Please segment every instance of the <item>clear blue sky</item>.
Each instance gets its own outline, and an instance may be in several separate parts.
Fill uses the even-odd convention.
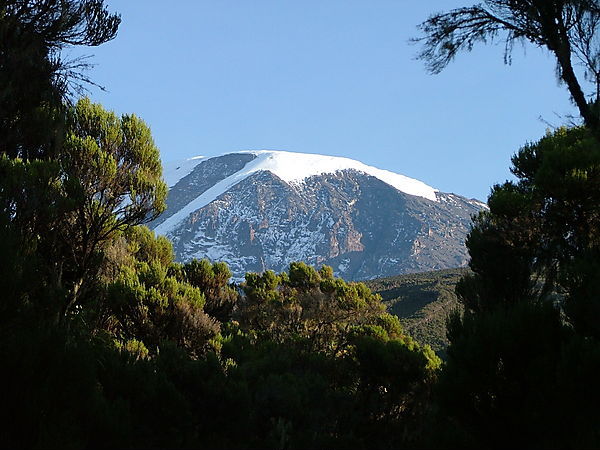
[[[119,113],[134,112],[150,125],[164,162],[199,155],[214,155],[245,149],[274,149],[344,156],[421,180],[441,190],[486,200],[491,185],[509,178],[510,157],[524,143],[540,138],[548,127],[544,120],[558,126],[568,122],[568,116],[575,113],[565,88],[556,83],[553,59],[533,46],[516,47],[512,66],[503,65],[502,45],[481,47],[469,54],[463,54],[440,75],[427,75],[423,63],[413,59],[419,48],[407,42],[418,34],[416,26],[434,12],[472,4],[468,1],[442,0],[301,0],[108,0],[110,9],[122,14],[122,23],[117,39],[96,49],[85,49],[97,66],[88,75],[108,90],[91,89],[90,98]]]

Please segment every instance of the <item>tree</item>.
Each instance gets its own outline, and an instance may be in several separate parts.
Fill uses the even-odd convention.
[[[100,328],[110,332],[111,336],[126,348],[132,345],[147,349],[154,355],[162,341],[170,341],[185,349],[190,356],[196,357],[203,356],[208,348],[208,341],[219,333],[219,322],[207,315],[204,310],[206,296],[202,290],[177,277],[177,270],[172,270],[175,265],[172,244],[163,236],[156,237],[153,232],[144,226],[134,226],[129,228],[110,244],[107,258],[115,270],[106,272],[103,278],[104,290],[96,296],[104,298],[99,315]]]
[[[166,194],[159,154],[146,124],[134,115],[124,115],[120,117],[83,98],[68,110],[69,127],[60,153],[56,159],[25,161],[4,156],[0,165],[3,176],[0,182],[0,198],[10,231],[22,245],[22,252],[41,260],[42,277],[47,289],[66,299],[51,314],[61,320],[68,315],[84,292],[93,286],[102,264],[104,247],[123,229],[149,221],[164,210]]]
[[[488,43],[504,33],[505,39],[505,62],[510,62],[511,49],[516,41],[527,41],[552,53],[556,60],[559,80],[564,82],[586,125],[593,130],[596,136],[600,136],[600,110],[597,104],[600,94],[600,42],[597,34],[600,23],[600,5],[597,0],[486,0],[481,4],[456,9],[446,13],[435,14],[419,26],[425,36],[414,40],[423,43],[423,49],[419,55],[432,73],[439,73],[461,51],[470,51],[477,42]],[[575,70],[576,63],[582,67],[586,78],[595,86],[589,102],[582,85]]]
[[[474,273],[459,282],[458,291],[469,311],[478,312],[492,309],[499,305],[510,305],[529,299],[557,298],[561,300],[568,318],[580,333],[600,337],[600,330],[595,319],[600,312],[600,290],[596,281],[600,278],[597,261],[600,254],[600,169],[600,146],[586,127],[560,129],[536,142],[525,146],[512,158],[513,166],[511,170],[519,181],[495,186],[488,200],[490,210],[481,214],[475,221],[466,243],[471,257],[470,266]]]
[[[508,183],[494,187],[489,199],[490,210],[482,212],[473,219],[473,226],[467,237],[466,243],[471,259],[469,263],[472,273],[464,276],[459,282],[456,291],[467,310],[476,313],[482,313],[500,307],[515,305],[527,298],[538,298],[544,291],[538,282],[541,276],[540,267],[535,258],[540,228],[531,199],[523,187]]]
[[[247,297],[240,302],[240,307],[235,317],[245,330],[252,329],[259,330],[277,342],[284,342],[295,339],[304,339],[313,350],[331,352],[335,354],[343,350],[348,344],[348,336],[353,327],[373,323],[385,310],[380,297],[374,294],[362,283],[347,283],[341,279],[333,277],[332,269],[326,267],[318,271],[302,262],[294,262],[290,264],[289,275],[284,272],[278,275],[271,271],[267,271],[262,274],[248,273],[243,288]]]
[[[222,322],[227,322],[231,317],[234,308],[239,298],[239,292],[228,284],[232,274],[226,263],[218,262],[211,264],[208,260],[204,259],[199,261],[194,259],[181,267],[182,274],[180,278],[184,279],[193,286],[197,287],[204,293],[206,300],[204,307],[205,312],[211,316]]]
[[[61,172],[66,197],[73,202],[73,206],[65,217],[60,232],[60,241],[72,249],[70,261],[72,265],[66,269],[71,272],[70,298],[61,314],[65,315],[77,301],[84,284],[99,269],[95,261],[103,243],[109,241],[116,231],[152,220],[164,210],[167,188],[163,181],[159,152],[153,141],[150,130],[145,123],[134,115],[124,115],[119,117],[84,98],[71,108],[69,116],[69,129],[60,158]]]
[[[82,83],[91,83],[83,72],[89,65],[83,60],[67,61],[62,58],[61,51],[70,46],[96,46],[115,38],[121,17],[107,12],[102,0],[3,0],[0,4],[0,154],[26,159],[52,156],[56,154],[61,144],[64,130],[65,111],[64,103],[71,91],[81,91]]]
[[[518,181],[495,186],[488,202],[490,209],[477,218],[467,239],[472,273],[461,280],[456,290],[465,307],[464,315],[454,314],[448,325],[449,340],[448,361],[442,373],[438,397],[441,407],[441,423],[447,422],[445,445],[452,448],[470,443],[477,447],[504,448],[518,444],[528,447],[595,448],[600,440],[595,424],[600,419],[594,405],[600,395],[600,390],[592,380],[600,369],[600,283],[600,239],[600,145],[587,127],[559,130],[523,147],[512,159],[512,171]],[[586,390],[577,386],[584,382]]]

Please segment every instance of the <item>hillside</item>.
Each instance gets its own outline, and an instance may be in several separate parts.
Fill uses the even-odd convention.
[[[446,319],[449,313],[460,306],[454,291],[456,283],[469,269],[459,268],[420,273],[401,275],[376,279],[365,282],[373,291],[381,295],[383,300],[388,306],[388,310],[399,317],[402,323],[411,336],[423,344],[428,344],[443,358],[445,354],[445,349],[448,343],[446,336]]]

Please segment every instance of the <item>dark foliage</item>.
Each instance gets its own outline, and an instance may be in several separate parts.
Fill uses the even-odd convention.
[[[599,417],[595,404],[600,398],[600,389],[593,379],[600,368],[600,344],[597,328],[600,300],[597,232],[599,223],[598,181],[599,145],[586,128],[559,131],[523,148],[513,159],[513,171],[519,182],[495,186],[489,200],[490,210],[477,218],[467,243],[472,258],[470,266],[473,273],[463,278],[456,288],[465,309],[464,315],[456,314],[450,320],[447,364],[441,374],[437,398],[439,410],[435,420],[441,431],[431,444],[440,447],[506,448],[519,445],[529,448],[597,448],[600,442]]]
[[[87,65],[84,61],[63,61],[60,51],[69,46],[97,46],[114,38],[120,23],[119,16],[111,14],[106,10],[102,0],[2,0],[0,4],[0,154],[26,159],[41,158],[56,155],[63,138],[65,115],[64,101],[73,88],[77,89],[83,83],[89,82],[83,71]]]

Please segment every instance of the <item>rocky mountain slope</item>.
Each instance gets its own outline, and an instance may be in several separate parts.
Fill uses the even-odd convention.
[[[482,203],[453,194],[443,193],[417,180],[362,164],[351,159],[299,153],[267,151],[233,153],[211,158],[199,157],[165,165],[165,178],[170,187],[166,211],[149,225],[158,233],[166,235],[173,241],[177,258],[183,262],[196,257],[228,262],[236,279],[241,279],[246,271],[285,270],[290,262],[300,260],[315,265],[330,264],[338,276],[351,280],[359,280],[391,275],[463,266],[468,261],[464,241],[470,225],[470,217],[486,206]]]

